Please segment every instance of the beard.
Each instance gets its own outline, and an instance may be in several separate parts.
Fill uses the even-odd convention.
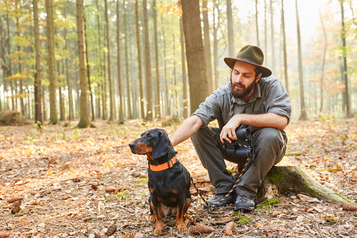
[[[254,90],[255,86],[257,83],[255,78],[253,82],[247,87],[246,86],[246,85],[239,83],[232,83],[232,78],[231,81],[231,94],[233,97],[238,98],[242,100]],[[240,90],[235,88],[235,85],[242,87],[244,88]]]

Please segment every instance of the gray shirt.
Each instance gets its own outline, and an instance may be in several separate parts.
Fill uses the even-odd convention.
[[[287,117],[289,123],[291,111],[291,108],[288,95],[284,87],[278,79],[272,76],[267,77],[262,77],[257,84],[250,98],[249,102],[245,102],[240,99],[233,97],[233,114],[242,114],[240,113],[254,114],[273,113]],[[203,122],[203,126],[207,126],[209,122],[217,119],[221,129],[231,118],[231,96],[230,92],[231,88],[231,83],[228,84],[220,87],[209,96],[206,99],[193,114],[199,116]],[[253,134],[258,129],[257,127],[248,126]],[[286,139],[286,135],[283,131],[284,138]]]

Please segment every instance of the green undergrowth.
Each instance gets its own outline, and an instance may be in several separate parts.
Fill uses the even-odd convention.
[[[265,202],[258,205],[257,208],[258,210],[263,209],[269,210],[272,209],[272,205],[275,204],[279,203],[280,199],[281,198],[277,198],[273,199],[269,199]]]

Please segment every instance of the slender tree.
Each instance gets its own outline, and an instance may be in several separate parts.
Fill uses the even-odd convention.
[[[129,119],[132,119],[133,117],[131,99],[130,86],[130,82],[129,78],[130,78],[129,66],[128,49],[127,22],[126,14],[127,8],[126,3],[125,5],[126,0],[123,0],[124,16],[124,21],[125,47],[125,60],[126,76],[127,90],[128,108],[128,114]],[[160,92],[159,90],[158,92]]]
[[[319,112],[322,113],[324,97],[323,96],[323,85],[325,61],[326,61],[327,43],[327,37],[326,30],[324,24],[324,20],[323,22],[322,15],[320,9],[319,10],[319,16],[323,31],[324,35],[324,50],[323,54],[321,70],[320,87],[320,98],[321,96]]]
[[[284,4],[284,0],[281,0],[281,19],[282,25],[283,43],[283,47],[284,65],[284,69],[285,87],[287,92],[289,95],[288,78],[287,59],[286,39],[285,24]]]
[[[33,0],[34,22],[35,47],[36,51],[36,65],[35,82],[34,86],[35,90],[35,121],[40,123],[43,124],[42,103],[42,91],[41,74],[42,72],[40,58],[40,50],[39,29],[39,19],[38,4],[37,0]]]
[[[73,120],[73,97],[71,83],[70,83],[71,81],[69,71],[69,58],[67,54],[65,57],[65,66],[66,80],[68,92],[68,98],[69,104],[68,102],[69,109],[69,113],[68,117],[69,121]],[[67,27],[64,27],[64,33],[65,45],[65,49],[68,53],[68,46],[67,31]],[[67,9],[67,5],[66,8],[64,12],[64,16],[66,20],[67,18],[67,14],[66,16]]]
[[[165,86],[164,94],[165,98],[166,108],[165,114],[169,116],[170,114],[171,116],[170,106],[171,106],[169,102],[168,89],[167,75],[167,71],[166,56],[167,56],[166,51],[166,38],[165,34],[164,23],[163,18],[161,13],[161,27],[162,31],[163,49],[164,55],[163,59],[164,63],[164,88]]]
[[[296,19],[297,27],[297,32],[298,52],[298,63],[299,75],[300,95],[300,115],[299,120],[306,120],[307,118],[305,103],[304,94],[303,74],[302,63],[301,41],[300,30],[300,25],[299,16],[298,5],[297,0],[295,0]]]
[[[198,108],[200,103],[203,102],[208,95],[208,84],[206,72],[206,68],[205,61],[200,60],[204,58],[203,42],[202,40],[201,23],[199,5],[199,0],[182,0],[183,22],[184,34],[185,36],[186,52],[190,90],[191,114]]]
[[[266,60],[268,57],[268,46],[267,41],[268,37],[267,33],[268,29],[267,24],[267,5],[266,1],[268,0],[264,0],[264,37],[265,35],[264,39],[265,55]]]
[[[256,29],[257,45],[258,46],[260,46],[259,39],[259,31],[258,16],[258,0],[255,0],[255,13]]]
[[[350,107],[349,92],[349,88],[347,66],[347,57],[346,38],[345,20],[344,17],[344,8],[343,3],[344,5],[344,0],[338,0],[340,1],[341,11],[341,21],[342,27],[341,34],[342,46],[343,66],[343,75],[345,87],[344,95],[345,97],[344,102],[345,100],[346,117],[353,117],[353,115],[351,112]]]
[[[124,119],[123,110],[123,98],[122,85],[121,70],[121,66],[120,41],[120,25],[119,4],[119,0],[117,0],[116,8],[117,20],[117,59],[118,77],[118,86],[120,103],[119,108],[119,119],[120,123],[123,123]]]
[[[160,93],[160,83],[159,64],[159,57],[158,44],[157,23],[156,0],[153,0],[152,4],[153,6],[153,11],[154,27],[154,31],[155,51],[155,59],[156,85],[156,92],[158,93],[155,93],[156,98],[155,113],[155,117],[160,118],[161,118],[161,112]]]
[[[24,94],[23,87],[23,83],[24,79],[22,76],[22,65],[21,52],[21,48],[20,44],[17,45],[18,61],[18,66],[20,78],[19,80],[20,98],[20,105],[21,113],[24,117],[25,115]],[[17,32],[16,30],[17,37],[20,37],[19,20],[21,12],[21,11],[18,4],[19,2],[20,1],[16,1],[16,22]]]
[[[89,127],[91,123],[90,118],[88,98],[87,88],[86,71],[86,51],[84,25],[83,1],[84,0],[76,0],[77,8],[77,23],[78,45],[79,68],[80,80],[80,87],[81,91],[80,100],[80,120],[78,126],[80,128],[85,128]]]
[[[59,122],[57,112],[57,92],[56,94],[57,87],[57,83],[55,71],[55,61],[54,46],[55,46],[54,42],[54,38],[53,15],[53,0],[46,0],[47,25],[47,44],[48,58],[47,65],[48,63],[49,73],[48,72],[50,84],[49,86],[50,108],[50,120],[51,124],[56,124]]]
[[[138,0],[135,0],[135,7],[136,25],[136,33],[137,45],[138,59],[139,77],[140,96],[141,113],[141,117],[143,120],[145,119],[144,104],[143,88],[142,75],[141,56],[140,38],[139,25]]]
[[[94,103],[93,90],[92,92],[91,79],[90,66],[88,56],[88,47],[87,32],[86,25],[87,27],[86,18],[84,15],[84,26],[85,40],[86,58],[87,76],[88,85],[90,100],[91,98],[90,102],[92,119],[90,120],[95,121]]]
[[[213,90],[213,86],[212,67],[211,59],[210,40],[210,31],[209,26],[208,13],[207,0],[203,0],[202,5],[202,12],[204,27],[204,49],[206,65],[207,74],[208,86],[209,93],[211,93]]]
[[[112,79],[111,68],[111,62],[110,57],[111,59],[110,46],[110,34],[109,25],[108,6],[108,0],[105,0],[105,14],[106,22],[107,40],[107,49],[108,71],[109,90],[110,106],[110,112],[109,121],[112,122],[114,121],[114,92]]]
[[[273,9],[273,0],[270,0],[270,10],[271,30],[271,47],[272,53],[271,51],[272,57],[272,70],[273,74],[274,74],[278,73],[275,71],[275,51],[274,46],[275,42],[274,35],[274,25],[273,18],[274,14]]]
[[[235,56],[234,41],[233,25],[232,10],[232,5],[231,0],[226,0],[227,8],[227,15],[228,33],[228,38],[229,52],[229,56],[231,57]]]
[[[149,121],[152,121],[153,117],[153,108],[152,87],[151,66],[150,46],[149,37],[148,17],[147,8],[147,0],[143,0],[143,6],[144,26],[145,45],[144,49],[145,55],[145,66],[146,78],[147,98],[147,118],[145,118]]]

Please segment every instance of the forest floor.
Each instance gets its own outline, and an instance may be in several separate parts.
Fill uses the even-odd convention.
[[[104,121],[95,121],[96,128],[84,129],[76,129],[60,126],[47,126],[39,131],[32,125],[17,127],[0,127],[0,237],[11,237],[96,237],[104,237],[111,224],[116,224],[118,229],[112,237],[154,237],[154,224],[149,221],[149,213],[147,179],[147,160],[145,156],[133,155],[127,145],[147,129],[160,126],[160,122],[148,123],[144,125],[138,120],[131,120],[122,125],[108,124]],[[343,210],[341,206],[327,201],[304,201],[298,198],[297,194],[280,194],[280,201],[272,206],[261,206],[252,212],[240,214],[233,213],[233,205],[202,213],[203,202],[196,192],[188,211],[194,221],[188,224],[188,228],[198,224],[215,228],[213,233],[194,235],[190,233],[180,234],[171,220],[165,220],[163,237],[225,237],[224,226],[230,221],[234,221],[233,237],[357,237],[357,211]],[[284,160],[299,166],[318,182],[357,203],[357,119],[335,119],[324,116],[318,119],[301,122],[293,120],[286,130],[289,137],[288,153]],[[192,145],[191,140],[187,141],[175,147],[178,152],[177,157],[190,173],[207,198],[214,195],[206,171],[202,166]],[[14,215],[11,211],[16,209],[15,203],[9,203],[9,198],[23,198],[20,208]],[[165,127],[170,136],[178,126]],[[227,163],[227,168],[233,168],[234,164]],[[78,122],[74,121],[70,124],[73,128]],[[110,187],[115,191],[109,192]]]

